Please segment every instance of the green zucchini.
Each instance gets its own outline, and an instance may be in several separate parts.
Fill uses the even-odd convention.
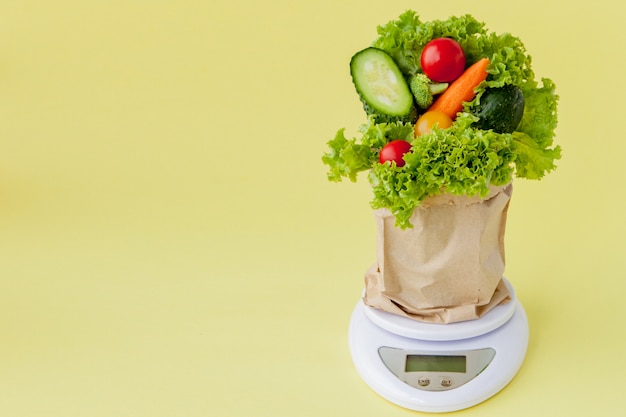
[[[475,123],[475,127],[485,130],[492,130],[498,133],[511,133],[516,130],[522,118],[524,110],[524,97],[520,88],[514,85],[504,85],[506,86],[495,88],[489,88],[484,92],[480,98],[480,102],[476,107],[472,113],[480,119]]]
[[[350,62],[350,71],[354,85],[367,113],[377,116],[379,122],[400,121],[415,121],[417,113],[409,86],[404,76],[391,56],[380,49],[370,47],[355,53]]]

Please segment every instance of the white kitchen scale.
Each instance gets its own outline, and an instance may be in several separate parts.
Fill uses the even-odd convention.
[[[449,324],[433,324],[420,322],[366,306],[362,300],[356,305],[351,318],[349,332],[350,350],[356,369],[367,384],[382,397],[391,402],[408,409],[426,412],[449,412],[468,408],[484,401],[496,394],[510,382],[519,370],[525,357],[528,344],[528,322],[524,308],[517,299],[510,283],[504,279],[513,300],[496,307],[479,319]]]

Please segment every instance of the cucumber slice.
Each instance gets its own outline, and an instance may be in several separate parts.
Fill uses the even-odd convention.
[[[392,57],[382,50],[370,47],[355,54],[350,61],[350,71],[356,89],[367,110],[389,116],[396,116],[401,117],[409,115],[414,109],[413,97],[407,82]]]

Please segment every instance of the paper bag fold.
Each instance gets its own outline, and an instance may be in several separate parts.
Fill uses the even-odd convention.
[[[377,262],[366,272],[364,302],[369,306],[424,322],[439,323],[451,323],[479,318],[497,305],[510,300],[510,295],[502,280],[505,263],[504,238],[507,213],[513,187],[509,184],[501,187],[491,187],[490,194],[484,198],[442,194],[425,199],[415,210],[411,218],[412,228],[404,230],[395,226],[395,218],[388,209],[382,209],[374,211],[377,229]]]

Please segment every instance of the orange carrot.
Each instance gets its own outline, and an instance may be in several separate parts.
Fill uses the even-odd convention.
[[[449,87],[441,94],[428,110],[433,110],[442,112],[446,114],[453,120],[458,112],[462,110],[463,106],[463,102],[468,102],[472,100],[476,94],[474,90],[480,83],[486,79],[488,74],[485,70],[490,61],[486,58],[482,58],[464,71],[461,76],[451,83]]]

